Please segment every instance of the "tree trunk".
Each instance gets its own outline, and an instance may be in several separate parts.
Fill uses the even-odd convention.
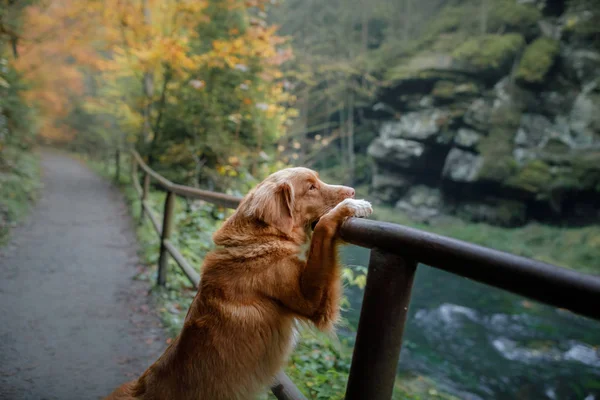
[[[402,39],[407,42],[410,38],[411,24],[410,22],[413,17],[411,14],[412,10],[411,5],[411,1],[413,0],[404,0],[403,31],[403,35]]]
[[[480,28],[481,34],[485,34],[487,31],[488,9],[488,0],[481,0],[480,13]]]
[[[361,15],[362,13],[361,30],[361,39],[363,52],[366,53],[368,49],[369,33],[369,25],[368,27],[369,19],[369,11],[372,10],[368,0],[362,0],[362,10]]]
[[[18,37],[16,36],[11,36],[10,40],[11,44],[11,46],[14,58],[16,59],[19,57],[18,50]]]
[[[306,156],[306,147],[309,142],[308,135],[309,120],[308,115],[309,109],[310,89],[307,85],[304,91],[303,97],[302,112],[302,127],[303,131],[300,150],[298,148],[299,156],[299,160],[304,160]]]
[[[344,119],[345,101],[346,100],[342,100],[342,106],[339,110],[339,126],[338,128],[340,132],[340,152],[341,156],[340,163],[343,169],[347,170],[348,167],[347,162],[347,158],[345,157],[346,147],[347,149],[346,142],[345,123]]]
[[[347,148],[348,178],[348,185],[353,187],[355,176],[355,163],[354,140],[354,93],[351,88],[348,101],[347,124],[347,138],[346,142]]]
[[[142,135],[144,144],[148,143],[152,134],[151,120],[150,122],[152,107],[152,100],[154,85],[152,71],[146,71],[143,76],[143,90],[145,101],[143,112],[143,131]],[[142,3],[145,23],[148,27],[151,26],[151,15],[147,0],[143,0]]]
[[[169,66],[167,65],[164,72],[162,89],[158,106],[158,115],[153,128],[154,135],[151,140],[149,148],[149,157],[152,159],[156,146],[160,139],[160,127],[162,119],[166,105],[166,94],[167,86],[172,76],[172,74]],[[150,120],[150,118],[147,119]]]

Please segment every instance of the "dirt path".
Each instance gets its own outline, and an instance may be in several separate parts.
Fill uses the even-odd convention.
[[[156,316],[150,312],[147,283],[132,280],[138,264],[133,226],[120,193],[77,161],[55,153],[43,153],[44,189],[42,197],[24,225],[14,230],[11,243],[0,251],[0,400],[45,399],[75,400],[96,399],[106,395],[115,387],[139,373],[155,360],[165,347],[164,334]]]

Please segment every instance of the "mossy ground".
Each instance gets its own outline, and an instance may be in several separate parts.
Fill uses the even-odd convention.
[[[37,153],[13,147],[6,147],[0,150],[0,245],[6,242],[8,238],[10,229],[13,225],[22,220],[27,213],[38,194],[41,187],[39,157]]]

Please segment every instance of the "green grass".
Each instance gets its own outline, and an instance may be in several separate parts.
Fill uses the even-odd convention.
[[[5,243],[8,239],[10,230],[14,225],[23,219],[36,199],[41,186],[40,177],[40,168],[38,155],[34,152],[26,151],[11,147],[6,147],[0,150],[0,245]]]

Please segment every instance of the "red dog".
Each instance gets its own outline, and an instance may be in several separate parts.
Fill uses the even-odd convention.
[[[285,363],[291,351],[296,319],[310,321],[322,330],[331,330],[338,317],[341,292],[340,269],[337,258],[338,230],[347,217],[365,217],[373,211],[367,201],[353,199],[355,193],[352,188],[325,184],[314,171],[304,168],[289,168],[271,175],[246,196],[237,210],[213,236],[217,249],[208,254],[204,262],[199,290],[187,314],[182,331],[164,353],[141,377],[118,388],[107,399],[181,400],[250,400],[265,390]],[[305,258],[303,247],[310,242],[310,247]],[[313,234],[310,228],[317,221]]]

